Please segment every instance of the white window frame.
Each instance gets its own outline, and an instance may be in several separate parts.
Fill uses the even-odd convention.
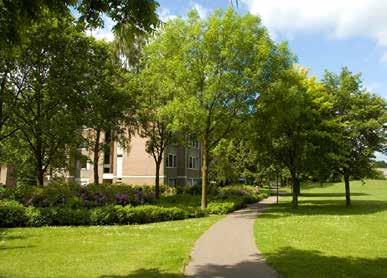
[[[187,168],[189,169],[198,170],[199,168],[199,158],[196,156],[190,156],[189,155]],[[191,166],[192,164],[192,168]]]
[[[172,153],[168,153],[167,157],[166,158],[166,168],[176,168],[177,166],[177,159],[176,154]],[[170,160],[170,156],[172,157],[172,161]]]

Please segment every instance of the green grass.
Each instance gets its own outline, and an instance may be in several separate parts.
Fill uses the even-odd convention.
[[[0,277],[128,277],[181,277],[183,266],[187,261],[193,245],[197,238],[215,222],[222,217],[214,216],[205,218],[141,225],[120,226],[62,227],[24,228],[0,229]]]
[[[290,197],[283,197],[279,205],[272,205],[264,214],[257,218],[255,226],[255,235],[258,248],[270,264],[284,277],[387,277],[387,181],[367,181],[365,185],[360,182],[351,182],[352,200],[352,208],[345,208],[344,187],[342,183],[326,185],[322,188],[307,186],[302,192],[299,208],[295,210],[290,207]]]

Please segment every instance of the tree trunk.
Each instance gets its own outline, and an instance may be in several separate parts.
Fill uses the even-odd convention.
[[[161,159],[158,161],[156,161],[156,167],[155,184],[155,198],[158,199],[160,198],[160,171]]]
[[[201,166],[202,172],[202,188],[201,203],[201,207],[202,209],[206,209],[207,207],[207,192],[208,172],[208,138],[206,138],[203,140],[202,151],[202,168]]]
[[[42,146],[41,134],[38,130],[36,141],[36,155],[35,153],[36,159],[36,177],[37,183],[39,186],[43,186],[44,184],[44,178],[43,161],[44,157],[43,159]]]
[[[37,182],[39,186],[43,186],[44,184],[44,173],[43,168],[41,164],[42,163],[38,163],[37,170],[36,168],[37,172]]]
[[[98,129],[96,131],[96,138],[94,148],[93,168],[94,172],[94,184],[99,184],[99,158],[100,140],[101,131],[102,130]]]
[[[350,207],[351,205],[350,188],[350,179],[349,175],[345,174],[344,173],[345,189],[346,203],[346,207]]]
[[[292,204],[293,208],[297,208],[298,206],[298,201],[299,183],[298,179],[295,174],[296,173],[292,173]]]

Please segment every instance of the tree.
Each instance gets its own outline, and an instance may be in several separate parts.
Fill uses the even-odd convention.
[[[85,107],[84,116],[86,130],[84,130],[85,139],[92,148],[93,152],[94,184],[99,184],[99,162],[100,154],[103,150],[107,152],[112,141],[118,141],[122,147],[126,147],[126,143],[129,138],[135,123],[134,117],[135,105],[134,97],[130,93],[132,91],[124,86],[127,82],[129,75],[124,73],[120,67],[119,63],[113,57],[110,45],[102,41],[96,41],[90,38],[90,50],[87,58],[88,68],[87,77],[88,87],[87,85],[84,107]]]
[[[269,62],[274,44],[270,39],[265,28],[260,23],[260,18],[251,15],[239,16],[231,8],[224,12],[219,10],[206,19],[201,20],[196,11],[190,13],[187,20],[178,19],[166,24],[170,27],[161,35],[172,38],[177,42],[179,49],[175,55],[179,57],[176,59],[174,79],[176,88],[181,88],[182,92],[175,99],[165,110],[168,114],[175,115],[174,119],[170,126],[173,130],[186,132],[198,138],[201,143],[202,208],[206,208],[207,202],[208,169],[210,160],[210,153],[217,145],[221,139],[225,138],[236,125],[242,114],[249,112],[249,102],[256,97],[266,75],[270,75],[269,68]]]
[[[275,168],[280,168],[284,166],[289,170],[291,178],[292,188],[292,203],[294,207],[298,207],[298,196],[300,193],[300,180],[301,176],[305,171],[305,165],[308,160],[309,155],[308,151],[315,140],[320,135],[318,131],[321,120],[320,113],[321,102],[325,100],[323,96],[322,87],[318,88],[316,84],[316,80],[307,77],[307,71],[297,68],[293,68],[288,70],[284,70],[265,92],[261,94],[257,102],[256,115],[256,135],[257,145],[260,151],[260,158],[266,160],[262,163],[269,166],[274,164]]]
[[[257,149],[252,145],[250,140],[246,140],[247,133],[243,132],[242,136],[233,136],[229,139],[222,139],[211,154],[212,159],[209,173],[211,180],[217,181],[218,183],[225,184],[232,182],[238,182],[240,178],[245,179],[250,184],[254,183],[257,179],[257,171],[258,173],[257,165],[257,155],[258,157]]]
[[[66,157],[67,146],[75,141],[77,137],[77,131],[81,127],[82,113],[83,108],[78,105],[85,89],[84,79],[87,74],[87,65],[84,58],[87,54],[88,44],[88,39],[74,27],[72,20],[67,17],[57,19],[47,12],[39,23],[33,24],[25,33],[25,39],[20,50],[20,55],[16,61],[14,69],[9,73],[9,79],[14,99],[17,103],[14,107],[14,118],[11,124],[18,129],[17,135],[29,145],[26,151],[30,154],[34,164],[36,178],[39,185],[43,185],[44,176],[51,164],[62,157],[62,162]]]
[[[70,15],[72,10],[76,10],[79,15],[78,22],[82,24],[85,28],[93,28],[102,27],[104,23],[103,16],[108,16],[116,23],[113,29],[116,33],[124,26],[130,26],[132,31],[138,33],[149,32],[156,28],[159,24],[158,16],[156,11],[159,5],[157,1],[151,0],[121,1],[69,0],[62,1],[40,0],[29,1],[23,0],[4,0],[0,2],[0,48],[12,45],[19,45],[22,38],[25,27],[26,28],[38,20],[46,11],[50,11],[53,16],[54,13],[58,17]]]
[[[387,121],[387,104],[384,99],[368,92],[363,88],[360,74],[354,74],[344,67],[339,75],[327,71],[324,76],[323,82],[330,95],[331,101],[333,103],[329,120],[331,139],[331,155],[329,161],[335,170],[339,172],[344,178],[345,186],[346,206],[351,206],[350,189],[350,178],[363,178],[372,171],[374,153],[377,151],[385,152],[386,148],[386,137],[385,124]]]
[[[172,101],[179,90],[174,82],[174,76],[176,73],[176,54],[179,50],[175,40],[166,34],[171,30],[167,27],[162,31],[162,35],[156,38],[148,45],[144,49],[138,83],[140,92],[140,106],[138,110],[138,116],[140,125],[139,132],[140,136],[147,138],[146,146],[146,150],[154,159],[156,168],[155,179],[155,190],[156,198],[159,198],[160,192],[160,168],[166,147],[171,144],[176,137],[168,126],[173,119],[173,114],[164,114],[163,109]]]
[[[15,70],[16,65],[15,61],[17,57],[20,53],[11,50],[8,52],[4,49],[0,49],[0,143],[5,139],[11,136],[16,132],[17,128],[11,125],[12,115],[16,104],[16,100],[10,80],[10,76],[11,72]]]

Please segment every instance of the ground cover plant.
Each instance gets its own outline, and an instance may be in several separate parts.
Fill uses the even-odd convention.
[[[52,227],[0,229],[0,277],[37,277],[37,273],[40,278],[50,277],[176,277],[182,277],[183,266],[188,262],[189,254],[196,239],[215,222],[219,220],[222,216],[212,216],[204,218],[142,225],[90,227]]]
[[[298,209],[291,209],[290,197],[282,197],[280,204],[271,206],[264,214],[257,218],[255,226],[255,235],[258,248],[270,264],[284,277],[386,277],[387,269],[387,183],[382,180],[377,181],[369,180],[364,183],[357,181],[352,183],[352,192],[353,202],[350,208],[345,207],[344,183],[329,184],[322,187],[316,186],[303,187],[303,191],[300,197],[300,205]]]

